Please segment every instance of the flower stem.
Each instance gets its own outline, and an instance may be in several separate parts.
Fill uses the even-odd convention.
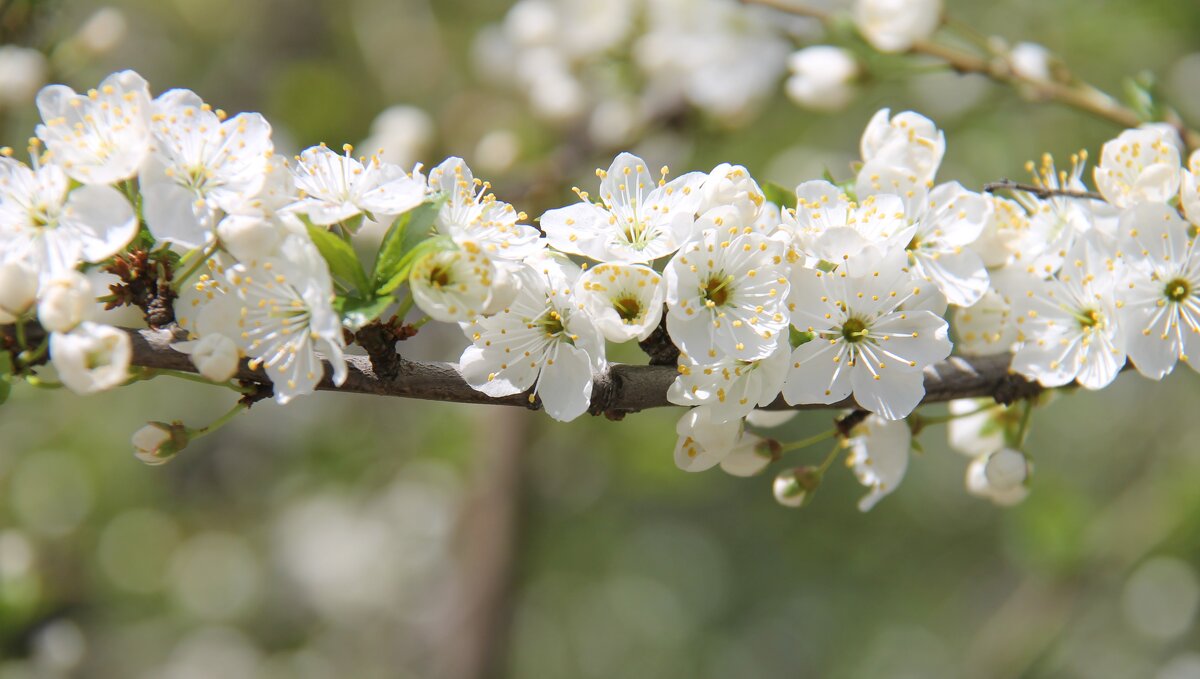
[[[222,427],[230,421],[237,415],[249,407],[245,404],[240,402],[223,415],[204,427],[193,429],[188,432],[192,440],[212,432]]]
[[[181,276],[176,277],[172,284],[173,289],[177,291],[180,290],[190,277],[196,273],[213,255],[216,251],[217,245],[215,242],[203,250],[203,255],[190,265]],[[199,250],[197,248],[184,255],[183,261]]]
[[[831,438],[837,435],[838,431],[836,427],[811,436],[788,444],[783,447],[781,452],[785,453],[805,448],[820,442]]]
[[[822,477],[837,458],[843,448],[842,442],[838,440],[821,464],[817,469],[817,474]]]

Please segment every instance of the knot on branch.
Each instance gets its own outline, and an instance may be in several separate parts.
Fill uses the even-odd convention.
[[[593,383],[592,397],[588,412],[593,416],[604,415],[607,419],[615,421],[622,420],[629,411],[615,407],[619,400],[623,385],[621,376],[610,369],[603,374],[596,377]]]
[[[116,256],[111,264],[107,265],[103,270],[119,277],[122,282],[108,286],[112,296],[106,304],[106,309],[129,305],[140,308],[148,326],[157,329],[171,325],[175,320],[173,304],[178,295],[172,287],[173,273],[172,266],[163,254],[153,253],[139,249],[126,254]]]
[[[393,380],[399,375],[404,361],[395,348],[396,342],[411,336],[406,330],[406,326],[397,327],[376,321],[366,325],[355,333],[352,339],[367,352],[373,370],[380,379]]]
[[[1010,372],[1000,378],[992,394],[995,401],[1002,405],[1010,405],[1017,401],[1035,398],[1042,393],[1043,389],[1041,385],[1018,374]]]
[[[667,317],[665,309],[662,318],[658,326],[646,339],[639,342],[639,346],[649,357],[649,364],[675,366],[681,351],[673,344],[667,329]]]

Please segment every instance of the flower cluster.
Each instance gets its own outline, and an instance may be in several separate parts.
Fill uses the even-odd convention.
[[[9,325],[7,372],[31,378],[48,356],[64,385],[82,394],[110,388],[130,380],[130,332],[97,322],[98,302],[140,305],[152,327],[178,325],[187,336],[174,344],[210,382],[229,383],[242,371],[264,371],[280,404],[347,378],[346,343],[367,324],[401,324],[414,304],[428,319],[460,325],[468,344],[458,365],[465,383],[491,397],[524,395],[559,420],[572,420],[590,410],[594,381],[607,370],[607,345],[667,336],[679,353],[669,401],[689,408],[677,425],[676,463],[693,472],[720,465],[732,474],[755,474],[780,455],[778,447],[752,430],[780,423],[760,408],[775,405],[850,407],[870,413],[844,436],[857,477],[870,488],[864,510],[895,488],[904,474],[912,433],[928,422],[911,414],[924,399],[926,370],[950,356],[953,323],[959,355],[1012,353],[1011,370],[1049,389],[1074,383],[1093,390],[1108,385],[1128,362],[1148,378],[1160,379],[1200,350],[1200,261],[1193,242],[1200,215],[1200,154],[1184,169],[1175,131],[1158,125],[1127,131],[1104,146],[1093,175],[1099,195],[1085,192],[1085,153],[1060,173],[1050,158],[1030,167],[1039,190],[1002,198],[937,179],[946,139],[933,122],[914,112],[877,112],[861,137],[861,163],[846,181],[813,180],[789,190],[756,181],[745,167],[728,164],[675,177],[626,152],[598,171],[595,193],[576,188],[577,202],[542,213],[536,228],[456,157],[425,171],[316,145],[289,159],[276,152],[269,123],[255,112],[228,116],[186,89],[153,95],[140,75],[125,70],[83,95],[59,84],[44,88],[36,98],[43,121],[30,145],[30,164],[0,156],[0,324]],[[973,455],[969,488],[1001,504],[1020,500],[1030,467],[1019,452],[1028,420],[998,406],[956,409],[958,446]],[[366,220],[387,226],[369,272],[350,244]],[[793,501],[819,474],[810,470],[780,484]],[[40,345],[24,331],[35,318],[46,336]],[[97,296],[107,271],[111,293]]]

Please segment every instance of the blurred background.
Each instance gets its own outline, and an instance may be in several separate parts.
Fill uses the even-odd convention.
[[[0,678],[637,677],[1200,677],[1200,379],[1184,366],[1160,385],[1127,373],[1104,392],[1068,394],[1037,413],[1028,447],[1037,465],[1028,501],[1002,510],[963,492],[966,458],[947,449],[943,427],[927,429],[902,486],[867,515],[854,508],[863,491],[848,472],[831,474],[810,507],[780,508],[770,495],[771,473],[751,479],[679,472],[671,461],[677,410],[640,413],[617,422],[586,418],[564,425],[525,411],[321,393],[282,408],[267,400],[163,467],[146,467],[132,457],[128,436],[149,419],[203,425],[230,407],[229,391],[161,380],[87,398],[22,387],[0,409]],[[277,147],[288,154],[320,141],[360,143],[406,165],[460,154],[506,200],[532,215],[574,200],[570,186],[592,187],[594,170],[626,147],[678,173],[731,161],[787,186],[829,171],[846,178],[862,128],[876,108],[918,109],[945,129],[949,150],[940,176],[974,187],[1002,177],[1023,178],[1025,160],[1098,147],[1120,130],[1058,106],[1027,101],[1014,91],[903,59],[877,59],[849,107],[825,114],[800,109],[782,94],[789,52],[833,39],[812,23],[709,0],[242,0],[0,0],[0,128],[4,143],[21,148],[37,121],[32,96],[48,80],[87,89],[112,70],[135,68],[159,91],[186,86],[226,111],[259,110],[273,123]],[[1086,79],[1113,93],[1143,69],[1156,75],[1156,89],[1188,119],[1200,122],[1200,4],[1175,0],[1002,0],[986,3],[947,0],[950,13],[989,34],[1043,43]],[[413,358],[456,358],[464,343],[456,328],[430,326],[400,348]],[[807,413],[787,424],[778,437],[794,439],[828,428],[833,413]],[[774,469],[819,460],[824,447],[791,454]]]

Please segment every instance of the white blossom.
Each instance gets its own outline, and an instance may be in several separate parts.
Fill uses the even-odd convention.
[[[680,374],[668,390],[667,397],[673,404],[689,406],[707,405],[713,419],[743,419],[756,408],[770,405],[778,397],[786,374],[791,349],[786,342],[780,342],[770,356],[758,361],[748,362],[725,356],[715,359],[693,357],[681,352],[678,368]]]
[[[856,0],[854,7],[854,18],[855,24],[866,40],[880,52],[902,52],[908,50],[916,43],[930,38],[941,23],[942,0]]]
[[[734,208],[741,223],[754,224],[762,216],[765,203],[765,197],[761,189],[745,167],[723,162],[713,169],[704,180],[702,186],[702,200],[696,210],[700,215],[717,208]]]
[[[852,395],[860,406],[885,419],[900,419],[908,415],[925,396],[923,369],[949,356],[951,348],[946,321],[929,310],[907,310],[904,305],[915,301],[923,294],[922,283],[897,266],[887,266],[860,278],[803,269],[793,280],[793,326],[812,335],[812,340],[799,345],[792,353],[792,364],[782,392],[789,404],[820,403],[835,404]]]
[[[62,383],[77,394],[89,394],[117,387],[126,381],[132,356],[131,342],[126,332],[109,326],[84,321],[70,332],[55,332],[50,335],[50,351],[53,364]]]
[[[589,315],[607,340],[620,343],[635,339],[644,340],[658,327],[663,313],[664,289],[661,276],[651,268],[640,264],[604,263],[590,268],[580,276],[576,292],[580,309]]]
[[[787,61],[791,75],[785,83],[785,92],[792,101],[805,108],[822,111],[836,111],[845,108],[855,95],[854,81],[858,75],[859,68],[853,54],[843,48],[822,45],[808,47],[793,53]]]
[[[1121,284],[1116,291],[1120,304],[1117,311],[1123,329],[1129,357],[1140,373],[1152,379],[1160,379],[1172,371],[1177,360],[1182,359],[1200,371],[1200,363],[1192,364],[1189,359],[1193,356],[1200,358],[1200,260],[1191,226],[1172,208],[1163,204],[1141,203],[1125,211],[1120,222],[1124,238],[1122,248],[1124,268]]]
[[[325,371],[317,352],[319,348],[332,367],[332,382],[339,385],[346,379],[347,370],[342,351],[344,344],[341,324],[332,304],[334,293],[327,266],[313,245],[300,237],[290,237],[283,245],[278,256],[239,263],[225,271],[231,292],[240,302],[239,324],[241,332],[235,340],[250,359],[250,368],[263,367],[273,384],[275,400],[283,405],[297,396],[312,393]]]
[[[461,250],[446,250],[430,253],[421,258],[412,268],[409,278],[410,289],[417,306],[432,318],[442,322],[470,321],[486,311],[493,311],[492,298],[498,272],[492,262],[485,256]]]
[[[1095,168],[1094,177],[1098,190],[1111,205],[1123,208],[1141,202],[1167,202],[1177,194],[1181,179],[1181,165],[1179,149],[1161,129],[1128,129],[1116,138],[1104,144],[1099,165]]]
[[[859,196],[892,193],[905,197],[907,219],[916,227],[906,247],[909,264],[916,275],[933,283],[951,304],[967,307],[978,301],[988,289],[988,274],[981,256],[967,246],[976,240],[992,218],[992,203],[982,195],[968,191],[956,182],[943,183],[928,192],[914,174],[879,168],[872,172],[859,174]]]
[[[717,465],[731,453],[737,445],[742,432],[742,422],[738,419],[726,419],[714,416],[712,409],[707,406],[699,406],[688,410],[677,423],[676,432],[678,436],[674,457],[677,467],[684,471],[695,472],[704,471]]]
[[[905,111],[891,117],[889,109],[882,109],[875,114],[869,122],[861,138],[860,147],[864,166],[860,172],[869,174],[879,168],[889,168],[905,170],[916,176],[920,182],[932,182],[937,172],[945,152],[945,136],[931,120],[915,112]]]
[[[1047,387],[1063,386],[1075,380],[1088,389],[1104,388],[1113,380],[1125,362],[1125,340],[1119,328],[1114,299],[1115,287],[1110,260],[1096,237],[1079,239],[1067,256],[1065,264],[1055,277],[1047,280],[1032,279],[1027,282],[1025,295],[1014,295],[1014,308],[1021,345],[1014,356],[1011,369]]]
[[[607,171],[596,170],[600,179],[600,204],[589,202],[588,194],[580,191],[581,203],[545,212],[540,221],[550,245],[563,252],[583,255],[598,261],[647,262],[672,254],[692,235],[696,212],[702,197],[700,190],[706,175],[695,172],[656,185],[642,159],[627,153],[621,153]]]
[[[452,156],[429,172],[428,182],[430,191],[444,195],[446,200],[440,209],[435,222],[435,231],[450,237],[458,247],[471,253],[481,253],[489,258],[503,260],[522,260],[545,246],[536,228],[516,222],[525,218],[524,213],[519,213],[509,204],[498,200],[490,192],[490,184],[477,179],[462,159]]]
[[[291,209],[307,216],[312,223],[318,225],[331,225],[357,216],[365,212],[373,216],[391,216],[404,213],[420,204],[425,198],[424,182],[406,173],[398,166],[381,161],[378,157],[359,159],[352,157],[352,147],[346,144],[342,156],[323,145],[308,148],[298,157],[294,172],[295,185],[302,195]]]
[[[917,226],[908,220],[904,201],[898,196],[886,193],[864,196],[861,202],[853,201],[839,188],[823,179],[802,183],[796,188],[797,204],[795,210],[783,210],[783,229],[793,235],[793,248],[808,259],[797,263],[809,267],[837,268],[841,272],[856,275],[875,268],[889,252],[902,248],[912,240]]]
[[[712,224],[695,239],[687,243],[667,265],[665,271],[668,333],[686,354],[705,359],[723,355],[742,360],[756,360],[770,356],[779,341],[787,339],[789,280],[783,244],[754,232]]]
[[[243,113],[226,120],[221,112],[215,112],[191,90],[173,89],[154,99],[152,122],[153,152],[139,175],[147,226],[157,240],[194,248],[202,246],[211,239],[218,210],[231,212],[260,192],[264,185],[273,149],[270,124],[259,113]]]
[[[138,171],[150,148],[150,97],[147,82],[134,71],[127,70],[112,74],[103,80],[97,88],[81,95],[64,85],[50,85],[42,89],[37,96],[37,106],[44,123],[38,126],[36,132],[53,155],[54,162],[62,167],[71,178],[88,185],[105,185],[131,178]]]
[[[871,491],[859,501],[858,507],[863,513],[873,508],[878,501],[895,490],[904,477],[907,467],[912,437],[908,423],[901,420],[891,420],[871,415],[855,428],[847,442],[850,451],[847,460],[860,483]]]
[[[83,186],[70,190],[68,177],[60,166],[47,164],[32,168],[0,156],[0,259],[24,261],[37,270],[42,280],[75,269],[81,261],[100,262],[122,250],[137,234],[138,224],[131,205],[117,190],[107,186]]]
[[[510,305],[495,315],[476,319],[463,327],[473,341],[460,358],[460,373],[472,387],[495,398],[520,393],[532,388],[551,418],[567,422],[583,414],[590,402],[594,372],[602,370],[605,364],[603,338],[587,315],[579,311],[573,292],[578,274],[568,266],[540,262],[517,271],[518,293]]]

